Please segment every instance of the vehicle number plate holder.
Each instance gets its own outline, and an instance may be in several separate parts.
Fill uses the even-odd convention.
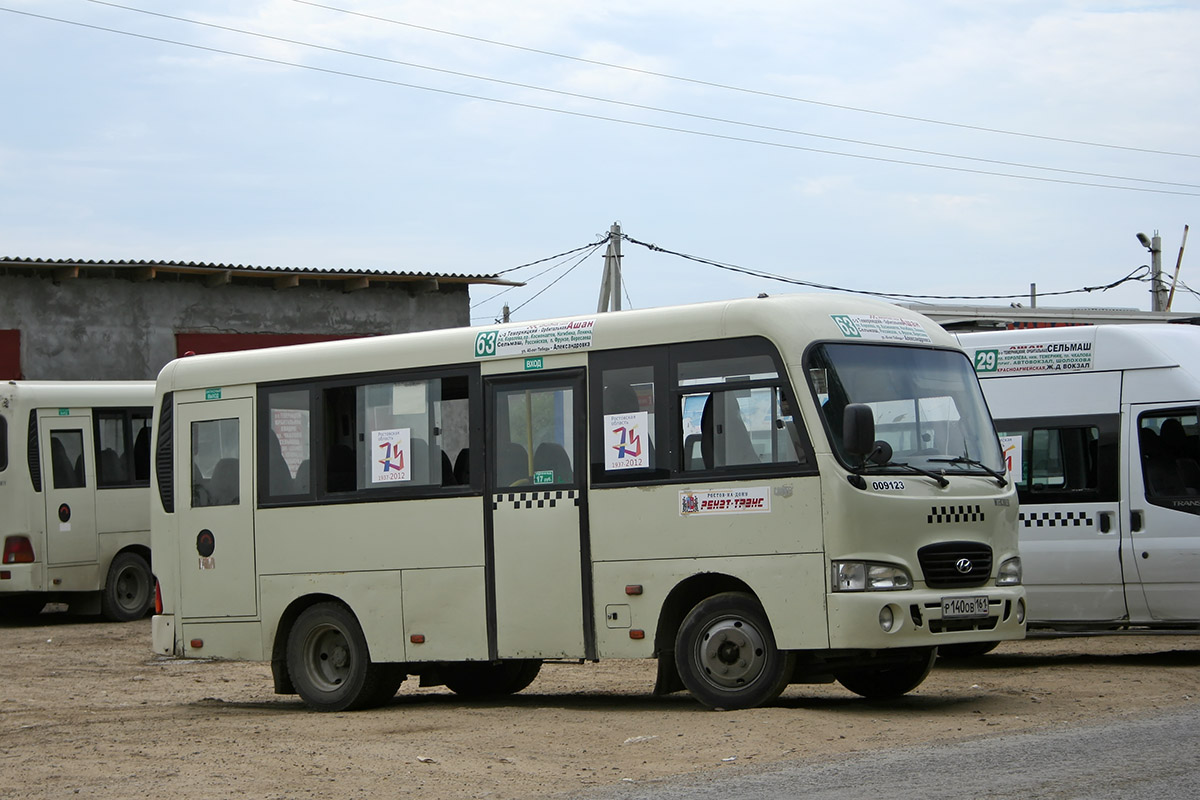
[[[985,595],[980,596],[969,596],[943,597],[941,601],[943,619],[981,618],[989,616],[989,598]]]

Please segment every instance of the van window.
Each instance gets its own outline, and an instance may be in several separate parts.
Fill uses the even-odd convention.
[[[1119,419],[1114,415],[1102,416],[1050,418],[1022,420],[998,420],[997,425],[1010,469],[1010,478],[1016,486],[1020,504],[1040,504],[1094,502],[1113,502],[1117,501],[1119,474],[1117,444]]]
[[[1196,412],[1189,410],[1160,411],[1144,414],[1139,418],[1138,437],[1145,491],[1148,499],[1193,496],[1200,495],[1200,448]]]

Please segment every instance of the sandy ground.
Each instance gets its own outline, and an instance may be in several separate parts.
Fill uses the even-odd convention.
[[[907,744],[954,740],[1151,714],[1199,701],[1200,637],[1155,635],[1031,640],[1006,644],[984,658],[940,664],[922,686],[902,700],[873,704],[834,685],[791,686],[773,707],[731,712],[706,711],[685,693],[653,698],[654,662],[608,661],[597,664],[547,664],[531,687],[504,702],[466,703],[444,689],[419,689],[407,682],[389,706],[366,712],[323,714],[308,711],[296,697],[275,696],[266,664],[160,659],[149,651],[149,620],[124,625],[45,613],[27,621],[0,620],[0,776],[0,798],[127,797],[367,798],[421,796],[432,798],[518,798],[586,795],[589,787],[703,771],[739,770],[782,760],[812,759]]]

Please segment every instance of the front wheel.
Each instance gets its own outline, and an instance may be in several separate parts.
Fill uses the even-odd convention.
[[[676,666],[682,682],[699,702],[711,708],[732,709],[753,708],[775,699],[789,683],[794,667],[794,654],[778,649],[763,607],[752,595],[740,592],[727,592],[707,598],[696,605],[686,616],[676,636],[675,649]]]
[[[365,637],[355,616],[345,607],[337,603],[328,602],[313,605],[300,614],[288,636],[286,658],[290,678],[295,689],[306,704],[318,711],[337,711],[361,709],[379,705],[396,692],[403,675],[371,662]]]
[[[101,595],[101,612],[104,617],[113,621],[125,622],[142,618],[148,613],[153,602],[154,586],[150,568],[145,559],[134,552],[122,552],[113,559],[109,569],[105,587]]]
[[[848,690],[869,699],[891,699],[899,697],[913,690],[923,682],[932,668],[937,654],[936,648],[918,648],[913,651],[909,658],[898,661],[891,661],[881,666],[860,666],[835,672],[835,678]]]

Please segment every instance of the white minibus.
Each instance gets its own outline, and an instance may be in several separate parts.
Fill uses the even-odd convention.
[[[0,611],[37,613],[49,602],[67,603],[72,613],[101,613],[111,620],[126,621],[146,616],[154,600],[150,566],[150,454],[154,382],[46,382],[12,381],[0,383],[0,542],[4,542],[0,566]]]
[[[1200,627],[1200,427],[1196,421],[1200,398],[1200,329],[1188,325],[1141,324],[1085,326],[962,334],[958,339],[971,355],[1000,435],[1020,499],[1020,538],[1031,625],[1050,629],[1093,631]]]
[[[158,378],[152,540],[160,598],[152,645],[162,655],[271,661],[276,693],[294,693],[320,711],[384,703],[409,675],[469,697],[505,695],[529,686],[543,662],[657,657],[657,693],[686,689],[709,707],[746,708],[769,702],[789,683],[837,681],[864,697],[897,697],[923,682],[939,644],[987,642],[1024,636],[1024,599],[1016,537],[1016,500],[972,365],[950,335],[922,316],[881,302],[833,295],[800,294],[177,359]]]

